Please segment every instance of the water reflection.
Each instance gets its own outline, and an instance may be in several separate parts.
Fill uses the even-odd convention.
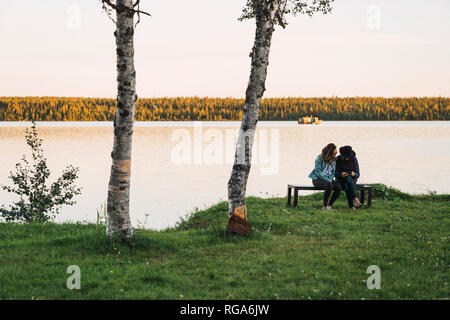
[[[361,183],[384,183],[411,193],[423,193],[430,191],[449,193],[450,169],[447,165],[450,161],[450,122],[327,122],[319,126],[301,126],[293,122],[259,122],[254,163],[248,183],[248,194],[266,197],[271,196],[285,196],[286,183],[311,183],[307,176],[311,169],[315,158],[325,144],[332,142],[339,146],[350,143],[356,151],[360,163]],[[131,212],[133,222],[142,224],[146,221],[146,227],[158,229],[174,225],[178,218],[197,207],[202,208],[226,198],[226,185],[229,177],[239,122],[175,122],[139,123],[135,126],[133,150],[131,198]],[[44,146],[49,166],[56,177],[68,163],[80,167],[78,184],[83,187],[83,193],[75,206],[64,208],[56,221],[81,220],[96,221],[96,211],[106,200],[112,149],[112,124],[108,122],[68,123],[52,123],[37,124],[40,135],[44,140]],[[25,123],[2,122],[0,126],[0,184],[8,183],[8,174],[27,148],[24,138]],[[190,150],[188,161],[176,161],[176,152]],[[0,204],[5,204],[14,199],[10,194],[0,190]],[[180,132],[189,140],[190,144],[181,145]],[[196,149],[201,144],[201,150]]]

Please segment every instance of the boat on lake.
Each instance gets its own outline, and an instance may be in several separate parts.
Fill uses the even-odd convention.
[[[306,116],[307,117],[303,117],[298,120],[298,124],[320,124],[323,122],[318,117],[314,117],[311,115],[310,117]]]

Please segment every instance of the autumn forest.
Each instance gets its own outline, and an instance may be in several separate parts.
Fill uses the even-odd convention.
[[[267,98],[262,100],[259,117],[260,120],[296,120],[300,117],[308,115],[317,116],[324,120],[450,120],[450,98],[438,97],[404,98],[357,97],[351,98],[313,98],[285,97],[283,98]],[[116,100],[109,98],[48,97],[0,97],[0,121],[113,121],[116,107]],[[141,98],[137,100],[135,121],[178,121],[209,120],[214,121],[241,120],[243,111],[244,99],[230,98],[195,97],[185,97],[165,98]]]

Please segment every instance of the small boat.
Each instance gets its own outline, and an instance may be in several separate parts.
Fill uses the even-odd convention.
[[[322,122],[323,121],[318,119],[320,118],[311,116],[312,117],[303,117],[298,120],[298,124],[321,124]]]

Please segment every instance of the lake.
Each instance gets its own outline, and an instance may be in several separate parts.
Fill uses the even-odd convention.
[[[326,121],[321,125],[300,125],[292,121],[260,121],[258,127],[253,155],[255,160],[249,177],[247,194],[263,197],[285,196],[287,183],[312,184],[308,176],[314,165],[314,159],[328,142],[332,142],[339,146],[351,144],[356,152],[360,164],[361,176],[358,183],[383,183],[411,193],[450,193],[450,121]],[[206,122],[136,122],[133,139],[131,198],[130,212],[133,224],[146,228],[159,229],[174,225],[179,218],[198,208],[204,208],[227,198],[227,183],[231,170],[236,138],[240,122]],[[112,149],[113,133],[111,122],[38,122],[37,126],[52,173],[51,180],[57,177],[66,165],[71,164],[80,168],[78,183],[83,189],[74,206],[64,207],[55,221],[96,221],[96,212],[106,201],[111,161],[110,154]],[[26,122],[0,122],[0,184],[10,184],[9,173],[24,153],[29,154],[24,138],[25,128],[31,124]],[[0,189],[0,204],[6,205],[16,198],[12,195]]]

